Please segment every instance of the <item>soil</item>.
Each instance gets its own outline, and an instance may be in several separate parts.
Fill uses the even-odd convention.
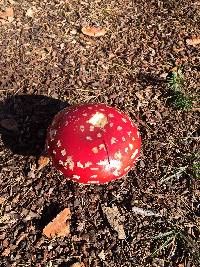
[[[188,45],[187,38],[200,38],[200,1],[119,0],[85,1],[62,0],[40,1],[8,1],[0,0],[0,9],[2,13],[9,7],[13,8],[7,19],[0,19],[0,129],[1,136],[0,147],[0,266],[49,266],[61,267],[68,266],[77,261],[83,262],[86,267],[124,267],[140,266],[168,267],[200,267],[200,214],[199,137],[200,133],[198,100],[199,96],[200,66],[199,45]],[[86,102],[106,103],[125,111],[138,126],[142,137],[142,148],[141,155],[134,170],[130,171],[126,177],[103,186],[83,186],[68,181],[50,165],[37,173],[37,160],[44,147],[47,128],[58,111],[70,105]],[[193,107],[186,112],[169,105],[170,92],[166,82],[167,74],[178,66],[183,66],[185,80],[184,91],[193,97]],[[70,208],[72,217],[69,237],[48,239],[42,234],[43,228],[65,208]],[[105,214],[105,207],[112,207],[120,213],[125,234],[125,238],[121,240]],[[89,25],[100,26],[108,32],[102,37],[90,37],[81,33],[81,28]]]

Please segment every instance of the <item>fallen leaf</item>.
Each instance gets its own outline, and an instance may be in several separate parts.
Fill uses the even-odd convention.
[[[120,239],[124,239],[126,238],[124,228],[122,222],[124,220],[119,211],[117,207],[115,206],[111,206],[113,207],[102,207],[103,212],[106,214],[107,219],[109,223],[112,227],[118,234],[118,238]]]
[[[0,11],[0,22],[3,24],[11,22],[14,20],[14,12],[12,7],[9,7],[4,10],[6,11]]]
[[[70,266],[71,267],[85,267],[84,263],[75,263]]]
[[[50,158],[46,156],[41,155],[38,160],[38,167],[37,171],[41,170],[42,169],[46,166],[47,166],[50,160]]]
[[[189,46],[190,45],[194,46],[200,44],[200,37],[198,37],[194,38],[186,39],[186,42]]]
[[[59,213],[55,219],[46,226],[43,230],[43,234],[49,238],[52,238],[57,236],[60,237],[65,237],[69,235],[70,231],[70,225],[69,221],[71,218],[71,213],[69,208],[65,208],[62,212]]]
[[[86,27],[82,27],[81,32],[82,30],[82,33],[88,36],[97,37],[103,36],[105,35],[107,31],[105,29],[94,26],[90,26]]]

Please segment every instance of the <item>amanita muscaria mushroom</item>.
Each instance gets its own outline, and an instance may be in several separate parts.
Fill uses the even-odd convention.
[[[64,109],[55,116],[51,125],[49,125],[46,142],[46,153],[52,160],[53,165],[65,176],[70,179],[79,183],[88,184],[103,184],[121,177],[125,175],[134,165],[139,155],[140,151],[141,140],[140,135],[136,126],[127,115],[117,109],[104,104],[84,104],[69,107]]]

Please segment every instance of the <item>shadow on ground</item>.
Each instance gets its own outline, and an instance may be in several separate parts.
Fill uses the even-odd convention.
[[[14,153],[22,155],[32,155],[37,156],[43,151],[46,135],[46,131],[54,116],[61,110],[69,105],[65,102],[45,96],[39,95],[17,95],[6,99],[3,103],[0,103],[0,132],[2,140],[6,147],[10,149]]]

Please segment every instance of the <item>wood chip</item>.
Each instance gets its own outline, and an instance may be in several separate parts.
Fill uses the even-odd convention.
[[[191,38],[186,40],[186,43],[189,45],[194,46],[200,44],[200,37],[195,37],[197,38]]]
[[[120,239],[124,239],[126,238],[124,228],[122,222],[124,220],[121,215],[117,207],[115,206],[111,207],[102,207],[102,209],[106,216],[109,223],[112,227],[118,234],[118,238]]]
[[[81,29],[82,33],[88,36],[94,37],[98,37],[103,36],[105,35],[107,31],[104,29],[99,27],[93,26],[87,26],[89,27],[84,27]]]
[[[46,226],[43,230],[43,234],[49,238],[58,237],[65,237],[69,236],[70,232],[70,225],[69,221],[71,218],[71,213],[69,208],[65,208],[62,212],[59,213],[55,219]]]

